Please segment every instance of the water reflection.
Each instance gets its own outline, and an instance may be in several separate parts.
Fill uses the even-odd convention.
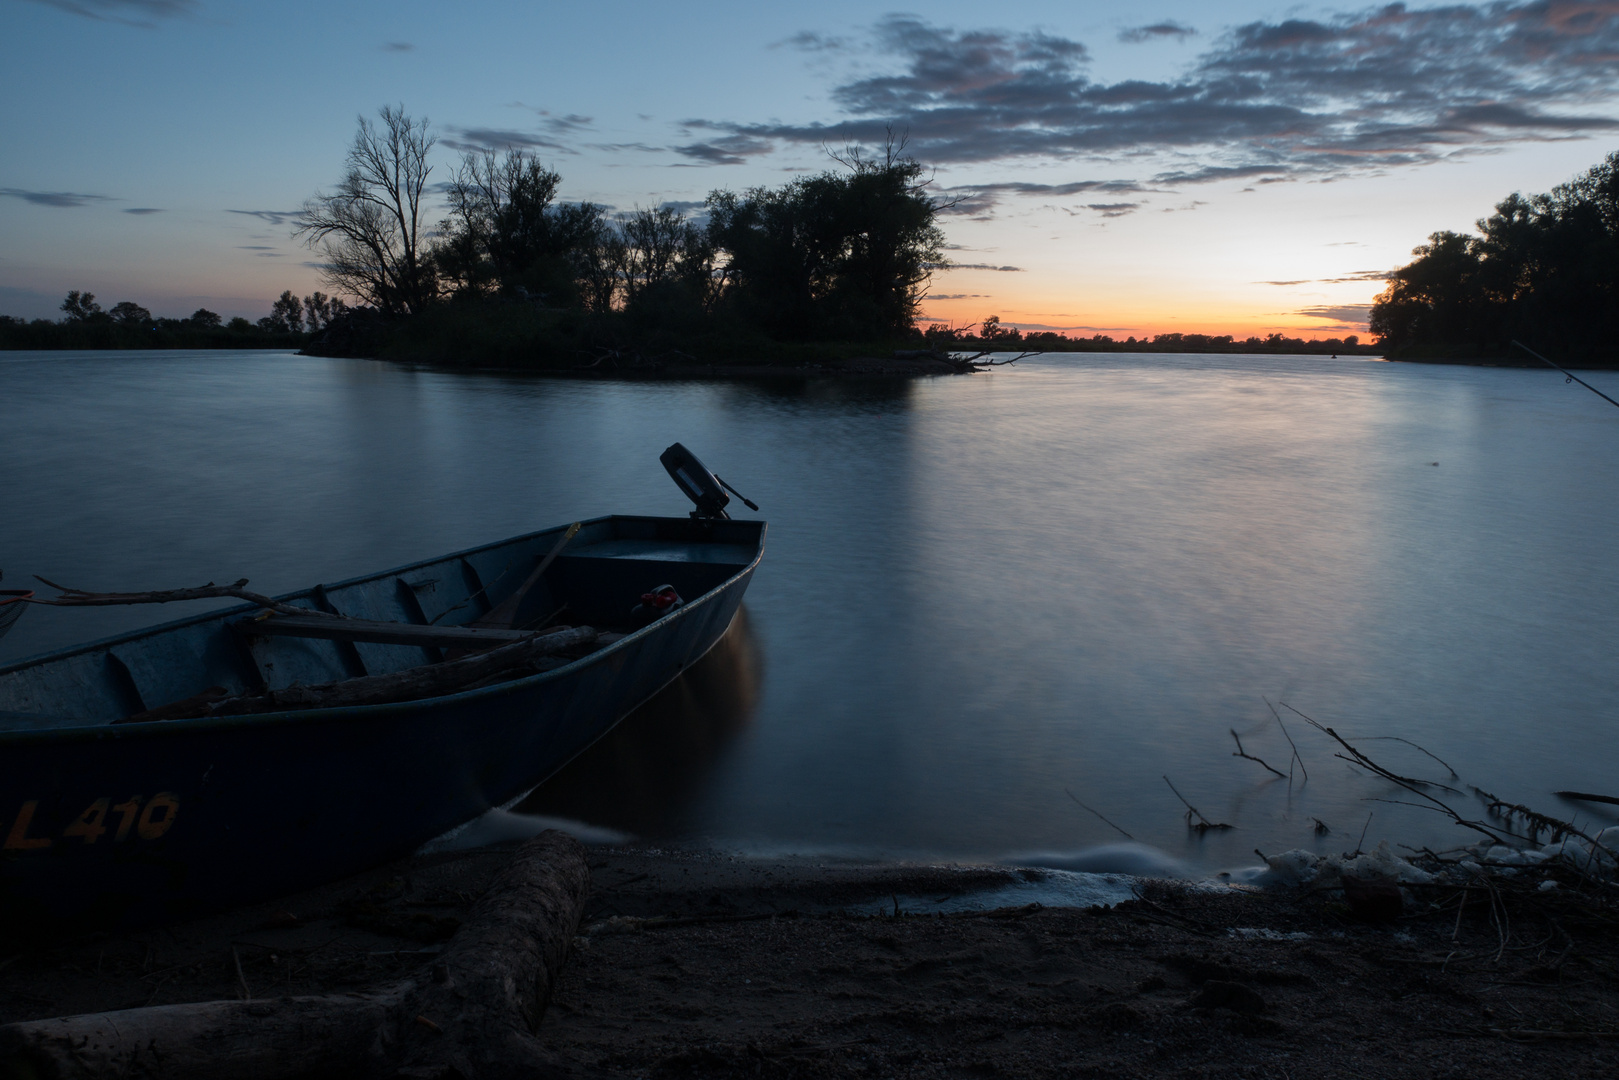
[[[1068,799],[1068,789],[1140,841],[1205,868],[1252,860],[1252,849],[1352,846],[1376,806],[1367,839],[1444,846],[1462,838],[1434,815],[1366,798],[1402,796],[1344,768],[1319,732],[1294,729],[1311,779],[1290,785],[1231,755],[1234,727],[1250,752],[1281,766],[1291,752],[1261,696],[1300,707],[1351,738],[1402,735],[1445,757],[1469,783],[1551,810],[1556,790],[1607,791],[1615,760],[1619,570],[1611,539],[1619,527],[1619,426],[1608,407],[1548,371],[1409,366],[1323,358],[1088,355],[1037,359],[975,378],[758,382],[564,382],[274,355],[0,356],[0,471],[15,515],[0,521],[0,564],[21,583],[34,573],[83,587],[138,590],[248,577],[266,593],[303,588],[602,513],[684,514],[689,508],[655,461],[677,439],[765,507],[770,543],[747,597],[752,622],[709,661],[715,673],[746,642],[742,675],[690,676],[537,797],[534,807],[645,836],[711,840],[722,847],[967,859],[1041,850],[1060,860],[1121,836]],[[188,613],[103,609],[38,609],[0,643],[0,662]],[[1189,836],[1165,774],[1204,812],[1239,829]],[[1373,743],[1384,765],[1420,777],[1431,763],[1402,743]]]
[[[516,813],[579,821],[652,840],[680,834],[688,829],[712,771],[755,716],[762,673],[762,657],[745,605],[727,632],[702,660],[624,719],[618,726],[512,809]]]

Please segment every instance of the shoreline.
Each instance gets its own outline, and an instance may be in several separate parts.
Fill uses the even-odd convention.
[[[1619,938],[1611,913],[1594,921],[1567,889],[1551,897],[1503,878],[1495,901],[1478,891],[1414,888],[1406,911],[1391,922],[1364,922],[1330,891],[1205,887],[1139,878],[1128,884],[1138,894],[1106,907],[1019,905],[944,911],[948,900],[1027,884],[1051,873],[1003,866],[860,864],[808,859],[748,859],[714,852],[592,847],[592,893],[538,1033],[569,1077],[622,1076],[1067,1075],[1091,1069],[1126,1079],[1211,1069],[1232,1075],[1342,1076],[1343,1054],[1352,1049],[1359,1073],[1382,1076],[1606,1076],[1605,1041],[1619,1033]],[[169,927],[95,934],[0,958],[0,1022],[164,1003],[351,991],[402,977],[430,962],[510,855],[511,848],[487,848],[409,858],[317,889]],[[1504,940],[1496,911],[1511,912],[1511,936]]]

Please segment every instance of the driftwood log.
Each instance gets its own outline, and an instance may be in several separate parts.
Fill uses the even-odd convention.
[[[396,1077],[495,1080],[537,1078],[556,1071],[556,1061],[535,1036],[549,995],[577,927],[590,884],[583,846],[553,829],[522,845],[437,960],[413,979],[361,993],[159,1006],[10,1024],[0,1027],[0,1075],[56,1080],[157,1077],[169,1080],[281,1080],[288,1077]]]
[[[384,674],[313,685],[296,685],[262,694],[227,697],[216,687],[182,701],[130,716],[115,722],[124,723],[250,714],[285,710],[359,706],[415,700],[456,692],[488,678],[531,665],[568,650],[597,643],[598,634],[592,627],[582,626],[530,637],[521,641],[454,660]]]

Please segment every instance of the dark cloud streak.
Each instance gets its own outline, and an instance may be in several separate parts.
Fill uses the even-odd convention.
[[[295,225],[304,211],[300,210],[282,211],[260,210],[246,210],[226,209],[228,213],[255,217],[273,226],[279,227],[290,223]]]
[[[156,19],[186,17],[196,13],[199,5],[193,0],[36,0],[34,1],[76,15],[98,21],[113,22],[149,29],[154,28]]]
[[[1154,24],[1121,30],[1118,35],[1118,40],[1123,43],[1132,44],[1171,38],[1178,40],[1184,40],[1198,34],[1195,29],[1170,20]]]
[[[441,140],[444,145],[453,149],[471,152],[487,150],[526,150],[543,149],[570,154],[576,152],[561,143],[532,133],[506,129],[482,128],[452,128]]]
[[[64,208],[76,208],[88,206],[100,202],[113,201],[110,197],[84,193],[39,191],[7,187],[0,189],[0,195],[18,198],[36,205]]]

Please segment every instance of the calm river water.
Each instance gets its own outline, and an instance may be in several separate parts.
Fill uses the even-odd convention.
[[[1294,357],[1126,355],[1039,358],[985,375],[902,382],[609,383],[458,374],[272,353],[0,353],[0,565],[13,588],[33,574],[96,590],[174,587],[244,577],[271,593],[351,576],[567,521],[611,512],[685,514],[688,506],[656,461],[678,439],[761,505],[771,531],[744,622],[708,660],[524,805],[664,843],[708,843],[732,850],[965,859],[1076,852],[1124,838],[1075,802],[1080,799],[1143,842],[1204,869],[1253,863],[1252,849],[1353,849],[1358,838],[1450,846],[1470,837],[1431,813],[1372,800],[1405,796],[1334,758],[1330,741],[1284,710],[1310,779],[1280,780],[1232,754],[1234,728],[1249,752],[1288,772],[1289,746],[1263,699],[1287,702],[1357,740],[1402,736],[1443,758],[1466,782],[1561,813],[1593,813],[1549,794],[1562,788],[1618,794],[1619,735],[1619,411],[1553,373]],[[32,610],[0,645],[4,661],[179,615],[180,610]],[[1445,769],[1400,741],[1365,741],[1362,746],[1398,772],[1446,780]],[[1201,839],[1188,832],[1165,776],[1208,816],[1238,828]],[[1590,381],[1619,396],[1619,376],[1597,372]]]

